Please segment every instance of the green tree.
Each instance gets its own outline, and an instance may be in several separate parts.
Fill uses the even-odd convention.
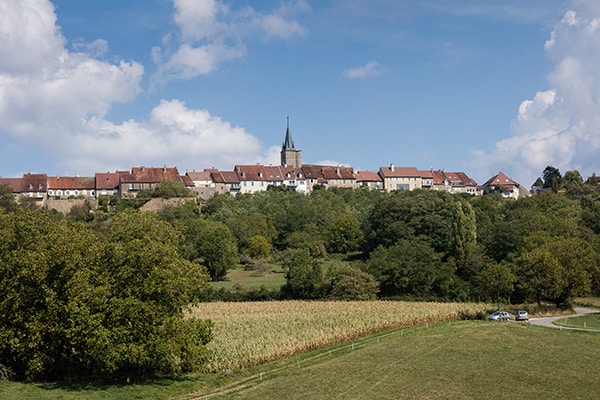
[[[305,299],[312,299],[320,297],[323,284],[323,276],[321,266],[310,253],[308,249],[298,249],[289,251],[285,257],[283,265],[286,270],[286,282],[281,289],[283,295],[288,298]]]
[[[271,245],[265,237],[261,235],[256,235],[250,238],[250,242],[247,250],[250,257],[258,259],[263,259],[269,257],[271,249]]]
[[[0,210],[4,209],[6,211],[10,212],[15,211],[17,207],[17,203],[14,198],[12,189],[7,185],[0,184]]]
[[[223,279],[227,275],[227,271],[237,265],[239,261],[238,247],[235,237],[229,228],[221,222],[207,221],[201,225],[195,240],[198,256],[204,266],[205,265],[213,281],[218,281]]]
[[[374,300],[379,290],[379,284],[372,275],[355,266],[346,265],[337,267],[332,271],[330,271],[331,279],[331,285],[330,298],[337,300]]]
[[[508,301],[514,290],[514,285],[517,280],[516,276],[512,272],[510,267],[505,264],[500,264],[494,263],[485,267],[481,272],[479,276],[480,287],[482,295],[489,300],[497,302],[504,301]]]
[[[562,177],[559,169],[552,166],[547,166],[543,172],[543,188],[551,188],[553,192],[557,192],[560,186]]]
[[[519,284],[534,295],[535,299],[539,303],[542,298],[552,301],[558,306],[569,304],[575,296],[583,296],[591,291],[591,271],[596,268],[597,255],[587,242],[577,237],[553,237],[541,235],[528,237],[525,243],[526,247],[522,253],[517,259],[518,266],[517,273],[519,277]]]
[[[166,199],[173,198],[184,197],[196,197],[195,193],[191,190],[187,188],[183,182],[169,179],[165,179],[157,184],[151,194],[152,197],[158,197]]]
[[[410,296],[425,297],[433,295],[439,271],[437,267],[439,263],[439,257],[435,252],[426,242],[419,240],[407,240],[401,239],[394,246],[387,248],[381,246],[371,253],[367,266],[367,272],[371,273],[380,283],[380,293],[385,296]]]
[[[358,223],[351,214],[347,213],[337,215],[327,227],[325,231],[325,237],[326,247],[329,252],[343,254],[357,250],[361,247],[363,234]]]

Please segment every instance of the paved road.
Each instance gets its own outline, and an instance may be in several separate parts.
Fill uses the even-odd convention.
[[[565,315],[554,317],[530,318],[529,323],[531,324],[548,327],[561,329],[582,330],[592,330],[590,329],[579,328],[571,327],[563,327],[553,324],[553,321],[563,318],[570,317],[582,316],[588,314],[598,313],[598,310],[588,308],[584,308],[578,307],[579,308],[574,308],[575,314]]]

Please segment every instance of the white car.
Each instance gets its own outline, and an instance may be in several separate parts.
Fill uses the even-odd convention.
[[[508,321],[512,319],[512,318],[511,314],[505,311],[496,311],[489,316],[488,319],[494,321]]]
[[[524,310],[518,310],[515,316],[515,320],[518,321],[529,321],[528,312]]]

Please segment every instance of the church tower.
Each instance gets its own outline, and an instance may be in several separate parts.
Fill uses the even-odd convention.
[[[289,122],[289,115],[287,118],[287,127],[285,140],[283,143],[281,153],[281,166],[289,166],[293,167],[298,168],[302,167],[302,163],[301,150],[297,150],[294,145],[294,143],[291,136]]]

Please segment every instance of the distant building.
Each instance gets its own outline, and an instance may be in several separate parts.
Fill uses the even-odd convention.
[[[499,173],[493,176],[489,179],[482,185],[483,193],[487,194],[493,191],[500,191],[504,198],[508,198],[517,199],[521,197],[526,197],[530,195],[530,192],[519,184],[508,177],[503,173],[503,172],[499,172]]]
[[[302,167],[302,153],[300,149],[296,149],[291,135],[289,123],[289,116],[287,119],[287,127],[285,139],[282,145],[281,156],[281,166],[288,166],[296,168]]]

